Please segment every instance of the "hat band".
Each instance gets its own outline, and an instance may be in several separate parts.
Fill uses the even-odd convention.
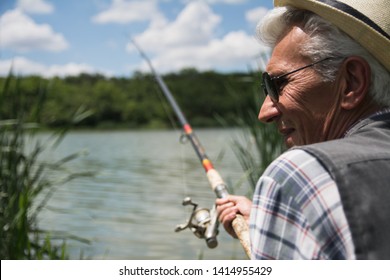
[[[317,0],[317,1],[333,7],[342,11],[362,21],[390,40],[390,35],[386,33],[383,29],[370,19],[360,12],[352,7],[344,3],[334,0]]]

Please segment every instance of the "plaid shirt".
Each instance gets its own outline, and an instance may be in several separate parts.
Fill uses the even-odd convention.
[[[350,230],[344,213],[336,184],[320,163],[314,157],[302,150],[297,149],[286,152],[270,165],[259,180],[254,194],[252,210],[250,218],[250,228],[252,259],[355,259],[354,247]]]

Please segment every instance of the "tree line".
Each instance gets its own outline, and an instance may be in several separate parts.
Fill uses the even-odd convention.
[[[22,93],[24,101],[25,120],[34,119],[36,108],[28,106],[35,100],[42,100],[40,111],[39,122],[49,128],[61,127],[67,125],[77,112],[88,112],[86,117],[75,124],[76,127],[91,128],[163,128],[172,127],[175,117],[152,75],[147,73],[136,72],[132,77],[108,77],[98,74],[81,74],[77,76],[46,78],[35,76],[14,77],[14,79],[0,78],[0,88],[4,87],[7,82],[11,88],[18,88],[13,91]],[[220,126],[223,119],[226,124],[234,125],[237,118],[243,116],[247,110],[256,110],[262,96],[257,73],[218,73],[213,71],[201,72],[194,69],[185,69],[177,73],[170,73],[162,76],[162,77],[189,121],[193,126],[202,127],[211,127]],[[3,105],[1,120],[14,118],[15,108]],[[3,97],[6,104],[12,104],[13,95]]]

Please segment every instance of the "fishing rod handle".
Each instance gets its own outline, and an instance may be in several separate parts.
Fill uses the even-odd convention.
[[[235,219],[232,222],[232,226],[245,252],[249,259],[250,257],[251,259],[250,239],[248,226],[243,216],[239,214],[237,214]]]
[[[250,244],[249,229],[247,224],[243,216],[239,214],[237,214],[235,219],[232,222],[232,226],[246,254],[249,259],[251,255]],[[223,198],[228,196],[229,194],[227,190],[226,185],[223,180],[219,173],[215,169],[211,169],[207,171],[207,176],[210,184],[213,190],[216,194],[218,198]]]

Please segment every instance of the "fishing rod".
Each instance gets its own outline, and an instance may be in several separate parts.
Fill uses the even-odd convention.
[[[189,123],[163,80],[154,68],[150,60],[137,43],[131,38],[133,44],[147,63],[158,84],[174,111],[182,127],[184,134],[191,143],[206,173],[209,182],[212,189],[218,198],[223,198],[228,196],[227,186],[218,172],[214,167],[211,161],[207,156],[204,149]],[[193,205],[193,210],[189,220],[186,224],[180,225],[176,228],[176,231],[180,231],[186,228],[190,228],[197,237],[201,238],[205,238],[207,245],[211,248],[217,247],[217,241],[216,239],[218,223],[218,215],[215,204],[214,205],[210,213],[208,213],[208,210],[203,208],[198,209],[196,204],[192,202],[190,198],[185,198],[183,202],[183,206],[189,205]],[[250,257],[250,253],[249,230],[246,222],[242,215],[237,214],[232,223],[233,228],[248,257]]]

